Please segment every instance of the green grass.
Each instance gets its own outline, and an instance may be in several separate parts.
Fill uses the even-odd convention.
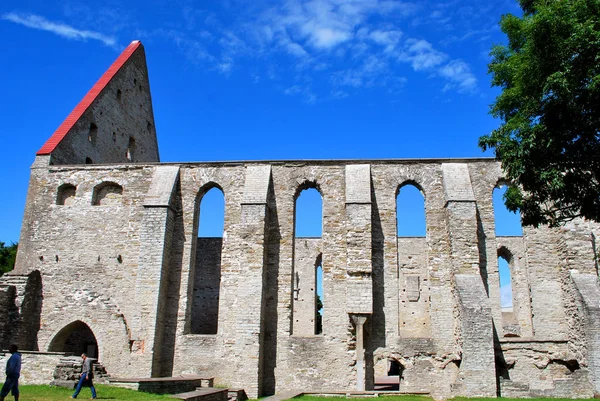
[[[97,392],[97,399],[101,400],[124,401],[131,401],[154,400],[158,401],[175,400],[167,395],[159,395],[146,393],[115,387],[99,384],[95,384],[95,388]],[[69,399],[73,392],[72,389],[42,385],[20,385],[20,401],[64,401]],[[81,391],[77,399],[80,400],[87,400],[91,398],[90,388],[84,387]],[[13,401],[14,399],[10,394],[6,397],[5,401]]]

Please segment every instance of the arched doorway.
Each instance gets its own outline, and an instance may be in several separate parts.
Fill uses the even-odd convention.
[[[91,358],[98,359],[98,346],[96,338],[88,325],[83,322],[78,320],[71,323],[66,326],[58,332],[50,344],[48,352],[68,352],[77,355],[85,353]]]

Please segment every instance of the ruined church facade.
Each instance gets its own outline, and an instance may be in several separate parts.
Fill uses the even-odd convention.
[[[251,398],[289,390],[346,391],[374,389],[380,377],[397,379],[397,392],[432,394],[436,399],[457,396],[525,396],[536,395],[588,397],[600,392],[600,292],[595,237],[600,234],[598,224],[576,220],[559,229],[524,227],[522,237],[496,237],[492,193],[504,179],[499,163],[489,159],[204,162],[200,163],[160,163],[143,45],[132,42],[37,153],[32,168],[15,271],[0,278],[0,305],[8,312],[0,329],[0,347],[16,340],[22,349],[43,353],[88,352],[99,359],[112,377],[152,377],[186,375],[214,376],[217,385],[244,388]],[[399,189],[408,184],[416,186],[425,197],[426,237],[397,237],[396,200]],[[322,196],[322,236],[316,239],[295,237],[295,208],[298,195],[306,188],[316,188]],[[203,195],[216,186],[225,198],[223,238],[198,238],[199,211]],[[513,298],[512,312],[501,310],[498,256],[510,262]],[[322,269],[323,316],[317,325],[316,268]]]

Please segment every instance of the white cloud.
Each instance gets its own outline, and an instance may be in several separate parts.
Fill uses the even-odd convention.
[[[297,95],[303,98],[305,102],[310,103],[315,103],[317,98],[315,94],[311,90],[309,87],[305,87],[300,85],[294,85],[287,88],[282,92],[286,95],[290,96]]]
[[[327,28],[322,28],[321,27],[314,29],[311,33],[311,42],[315,48],[331,48],[341,43],[346,41],[350,38],[351,34],[349,32]]]
[[[402,32],[398,30],[391,30],[387,31],[381,30],[376,30],[369,33],[369,38],[376,43],[390,48],[394,48],[399,42],[402,36]]]
[[[264,13],[261,24],[269,27],[268,29],[260,28],[269,39],[275,37],[274,33],[278,33],[282,36],[291,37],[293,42],[301,42],[317,50],[327,50],[332,49],[352,40],[355,35],[355,31],[365,24],[370,16],[397,13],[403,15],[410,14],[415,7],[411,4],[398,1],[362,0],[311,0],[307,1],[295,0],[288,0],[283,7],[271,9]]]
[[[439,69],[439,74],[450,81],[444,88],[445,91],[457,87],[459,92],[471,92],[475,90],[477,86],[477,80],[470,70],[468,64],[461,60],[452,60],[446,65]]]
[[[110,47],[115,47],[117,44],[117,40],[115,37],[102,34],[98,32],[86,30],[80,30],[68,25],[58,22],[52,22],[41,16],[30,14],[21,14],[13,12],[2,15],[1,19],[2,19],[34,29],[50,32],[65,38],[84,41],[90,39],[97,40]]]
[[[286,49],[288,53],[297,57],[304,57],[308,55],[308,54],[304,48],[300,45],[296,43],[289,43],[286,45]]]
[[[404,51],[399,55],[399,60],[411,63],[412,66],[415,71],[429,70],[443,63],[448,57],[445,53],[439,51],[433,48],[432,44],[422,39],[415,39],[411,38],[406,41]]]

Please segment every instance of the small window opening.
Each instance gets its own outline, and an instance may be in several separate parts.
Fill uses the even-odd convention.
[[[92,199],[92,205],[104,205],[117,204],[121,203],[121,199],[123,192],[123,188],[119,185],[115,183],[109,182],[103,182],[95,187],[93,192]]]
[[[97,143],[96,142],[98,130],[97,125],[94,123],[90,123],[90,125],[88,135],[88,141],[92,143],[93,144]]]
[[[85,162],[85,164],[93,164],[93,162],[91,158],[90,157],[86,157]]]
[[[133,160],[135,149],[135,139],[132,137],[130,137],[128,147],[126,151],[126,158],[131,161],[132,160]]]
[[[119,88],[117,91],[117,100],[120,101],[122,100],[122,92]]]
[[[113,142],[116,142],[117,138],[117,136],[116,132],[113,132],[112,135]]]
[[[323,330],[323,306],[324,308],[323,299],[323,269],[320,263],[316,268],[316,287],[315,312],[315,334],[322,334]]]
[[[147,127],[146,127],[148,132],[151,132],[152,126],[153,125],[149,122],[147,122]]]
[[[76,192],[76,186],[69,184],[62,184],[58,189],[57,197],[56,202],[57,205],[71,205],[74,200]]]

